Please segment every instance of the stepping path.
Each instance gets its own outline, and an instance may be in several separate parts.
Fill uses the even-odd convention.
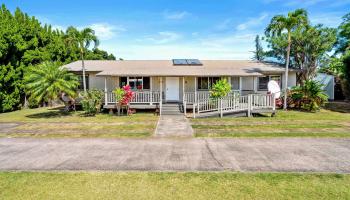
[[[188,120],[185,116],[181,115],[162,115],[159,120],[157,126],[155,133],[155,137],[193,137],[193,130]]]

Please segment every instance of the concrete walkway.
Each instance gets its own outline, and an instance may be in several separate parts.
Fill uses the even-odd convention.
[[[193,135],[193,130],[187,118],[182,115],[162,115],[159,120],[157,126],[155,133],[155,137],[192,137]]]
[[[195,138],[177,139],[160,138],[146,139],[45,139],[23,138],[0,138],[0,170],[151,170],[161,170],[170,171],[174,170],[187,171],[219,171],[223,170],[246,171],[311,172],[329,172],[350,173],[350,139],[313,139],[307,138],[241,139],[199,139]]]

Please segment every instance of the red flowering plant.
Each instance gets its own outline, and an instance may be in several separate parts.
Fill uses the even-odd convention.
[[[128,105],[129,103],[132,99],[134,95],[134,92],[132,91],[130,86],[128,85],[124,86],[123,87],[124,94],[123,97],[121,99],[120,103],[123,105]]]
[[[126,85],[121,88],[117,88],[114,92],[116,96],[117,107],[118,111],[118,115],[120,115],[120,110],[122,106],[126,106],[130,103],[134,96],[134,92],[132,91],[130,86],[128,85]]]

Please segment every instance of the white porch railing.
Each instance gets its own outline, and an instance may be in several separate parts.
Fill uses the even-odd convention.
[[[252,109],[257,109],[272,108],[274,106],[273,95],[269,94],[253,94],[255,95],[251,95],[251,103]]]
[[[135,91],[134,94],[133,98],[130,103],[159,103],[160,101],[160,92],[156,91],[157,92],[143,91]],[[116,103],[116,100],[115,93],[111,92],[108,92],[107,95],[107,104]]]
[[[250,116],[253,110],[264,109],[270,109],[275,111],[275,105],[274,96],[270,94],[249,94],[251,95],[244,96],[234,95],[221,98],[213,99],[210,98],[199,101],[194,104],[193,108],[194,118],[196,114],[213,112],[218,113],[222,117],[224,113],[235,112],[247,111],[248,116]]]
[[[185,101],[189,104],[193,104],[193,103],[205,100],[210,98],[210,92],[208,91],[199,91],[195,92],[185,92],[184,95],[184,101]],[[239,96],[240,92],[239,90],[233,90],[227,95],[230,96]],[[195,96],[197,93],[197,98],[195,98]]]

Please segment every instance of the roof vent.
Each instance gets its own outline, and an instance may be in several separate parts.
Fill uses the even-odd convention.
[[[199,66],[203,64],[197,59],[173,59],[173,65],[190,65]]]

